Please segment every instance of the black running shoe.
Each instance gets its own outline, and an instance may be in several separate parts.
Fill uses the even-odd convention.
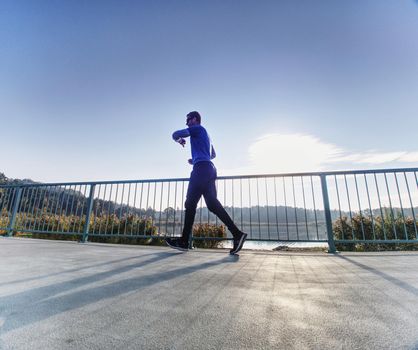
[[[237,253],[241,250],[246,239],[248,235],[245,233],[241,232],[236,236],[238,237],[234,237],[233,243],[234,241],[233,249],[230,250],[230,254],[232,255]]]
[[[188,244],[183,241],[179,238],[166,238],[165,241],[168,246],[174,249],[181,251],[188,251]]]

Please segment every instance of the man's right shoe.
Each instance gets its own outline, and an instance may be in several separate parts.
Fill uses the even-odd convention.
[[[230,254],[232,255],[236,254],[241,250],[246,239],[248,235],[248,234],[241,232],[234,238],[233,242],[234,242],[233,248],[230,250]]]
[[[188,251],[188,244],[183,241],[179,238],[166,238],[165,241],[168,246],[174,249],[181,251]]]

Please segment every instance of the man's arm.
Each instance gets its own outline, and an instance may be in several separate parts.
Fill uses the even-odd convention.
[[[189,137],[190,135],[189,129],[182,129],[174,132],[172,136],[173,140],[177,142],[183,146],[183,148],[186,142],[184,139],[184,137]]]

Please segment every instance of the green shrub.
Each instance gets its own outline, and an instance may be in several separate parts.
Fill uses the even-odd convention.
[[[373,217],[356,214],[350,218],[344,216],[334,221],[333,226],[334,240],[355,240],[359,241],[364,240],[416,240],[415,224],[418,226],[418,222],[414,222],[414,218],[410,217],[403,217],[399,212],[395,218],[386,210],[384,217],[378,216]],[[418,243],[398,243],[394,244],[388,243],[363,243],[359,242],[347,243],[337,243],[336,244],[337,249],[343,251],[361,251],[400,250],[418,250]]]
[[[211,238],[209,239],[196,239],[193,241],[193,245],[198,248],[219,248],[222,244],[222,240],[226,239],[227,237],[225,226],[205,223],[206,224],[195,224],[193,228],[193,238]]]

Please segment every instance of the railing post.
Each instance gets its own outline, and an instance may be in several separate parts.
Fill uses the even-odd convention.
[[[81,241],[82,243],[86,243],[88,239],[89,227],[91,214],[93,206],[94,199],[95,185],[96,184],[92,184],[90,188],[89,198],[88,199],[87,208],[86,219],[84,227],[83,234]]]
[[[332,225],[331,213],[330,208],[328,192],[326,179],[326,175],[325,174],[321,174],[320,176],[321,180],[321,184],[323,199],[325,216],[327,232],[329,249],[328,250],[329,253],[336,253],[336,249],[334,241]]]
[[[7,236],[9,236],[9,237],[13,235],[16,219],[17,214],[20,203],[22,192],[22,187],[18,187],[14,205],[11,219],[9,223],[9,225],[7,229]]]

